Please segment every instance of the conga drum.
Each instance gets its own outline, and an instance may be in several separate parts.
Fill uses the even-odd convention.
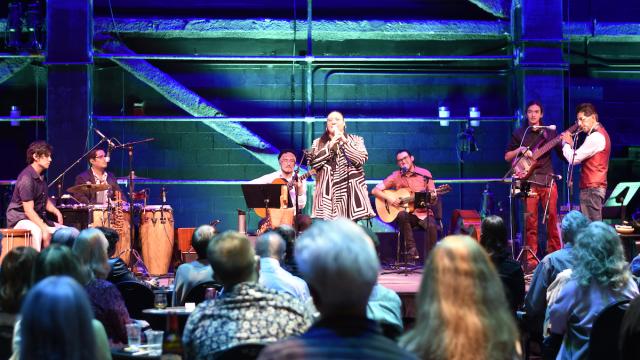
[[[2,234],[2,251],[0,254],[0,264],[8,252],[17,247],[23,246],[32,247],[32,236],[30,230],[20,229],[0,229],[0,233]]]
[[[114,229],[119,235],[119,240],[116,245],[115,256],[120,257],[127,265],[131,265],[130,263],[131,253],[130,255],[131,243],[130,228],[131,220],[131,216],[128,205],[122,206],[122,211],[120,216],[119,212],[120,210],[113,207],[109,211],[106,205],[90,205],[91,212],[90,219],[91,223],[90,227],[106,227]]]
[[[172,208],[169,206],[149,205],[144,208],[141,217],[140,234],[143,260],[150,274],[156,276],[161,275],[165,275],[168,271],[172,256],[174,241],[174,222]]]

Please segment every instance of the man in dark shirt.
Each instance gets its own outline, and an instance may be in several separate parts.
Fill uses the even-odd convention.
[[[26,155],[28,166],[18,175],[11,201],[6,211],[7,225],[10,228],[30,230],[32,235],[32,246],[37,250],[49,246],[51,236],[56,229],[62,226],[63,218],[61,213],[47,197],[47,185],[42,173],[48,169],[52,160],[52,147],[44,141],[35,141],[29,145]],[[50,222],[46,217],[46,211],[53,213],[57,219],[57,223]]]
[[[532,195],[526,198],[526,205],[525,244],[530,247],[533,254],[537,254],[538,248],[538,211],[539,205],[544,208],[548,201],[548,218],[546,222],[547,236],[546,254],[551,253],[561,248],[560,236],[558,231],[557,196],[557,187],[555,183],[550,187],[554,172],[552,164],[550,150],[537,159],[532,174],[524,178],[530,183]],[[533,158],[533,153],[548,142],[556,138],[555,130],[542,128],[543,109],[542,104],[536,101],[532,101],[527,104],[526,113],[528,124],[515,130],[505,154],[505,159],[508,163],[525,156],[522,162]],[[531,253],[527,253],[527,270],[534,269],[538,262]],[[560,144],[556,148],[560,153]]]
[[[88,161],[91,167],[77,176],[75,180],[75,185],[86,184],[101,184],[105,183],[109,184],[110,189],[97,192],[88,191],[88,190],[73,193],[73,196],[79,201],[86,204],[97,204],[102,205],[106,204],[108,198],[113,198],[115,192],[122,192],[113,173],[107,171],[108,164],[110,160],[106,155],[104,150],[100,149],[93,149],[88,156]]]

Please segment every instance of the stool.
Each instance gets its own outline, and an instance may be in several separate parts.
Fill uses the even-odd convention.
[[[2,251],[0,254],[0,264],[6,255],[6,254],[14,248],[22,246],[31,247],[33,246],[32,241],[32,236],[30,230],[20,229],[0,229],[0,233],[2,234]]]

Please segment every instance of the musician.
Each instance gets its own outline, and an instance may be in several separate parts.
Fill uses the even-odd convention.
[[[369,157],[362,137],[345,133],[346,125],[343,114],[337,111],[333,111],[327,115],[325,131],[322,136],[313,140],[309,164],[316,172],[316,184],[313,201],[312,218],[327,220],[332,220],[342,216],[355,221],[366,219],[376,216],[370,202],[364,176],[364,164]]]
[[[437,202],[437,195],[435,191],[435,187],[431,172],[426,169],[418,167],[414,164],[415,159],[409,150],[402,149],[396,152],[396,158],[397,164],[400,169],[395,171],[380,183],[372,190],[372,194],[378,198],[385,200],[390,204],[396,207],[402,205],[399,199],[383,192],[383,190],[390,189],[409,189],[412,193],[429,191],[432,205]],[[404,242],[407,260],[414,262],[420,258],[416,245],[412,229],[417,226],[426,230],[425,239],[425,253],[428,253],[435,244],[437,240],[437,230],[438,226],[432,209],[417,208],[412,213],[404,211],[399,212],[397,218],[400,235]]]
[[[52,147],[44,141],[35,141],[30,144],[26,152],[27,167],[20,173],[16,181],[11,201],[6,211],[7,225],[10,228],[31,230],[33,247],[37,250],[48,246],[51,240],[51,236],[57,228],[63,227],[63,217],[61,213],[47,197],[47,185],[43,175],[44,171],[48,169],[52,160]],[[46,211],[56,215],[57,223],[54,223],[45,218]]]
[[[565,158],[572,164],[582,164],[580,183],[580,205],[582,213],[592,221],[598,221],[602,219],[602,208],[604,203],[607,186],[607,177],[611,145],[609,135],[598,119],[598,114],[594,105],[590,103],[581,103],[576,109],[578,124],[582,132],[587,134],[584,143],[573,152],[574,141],[570,133],[565,132],[561,134],[564,144],[562,150]]]
[[[293,150],[289,149],[285,149],[279,152],[278,160],[281,169],[262,176],[249,182],[251,184],[268,184],[272,183],[277,179],[281,179],[288,183],[294,183],[293,179],[294,175],[294,170],[296,163],[296,156]],[[294,186],[289,189],[289,194],[292,202],[294,203],[289,206],[295,206],[296,194],[298,199],[298,206],[300,211],[305,207],[307,198],[306,193],[307,186],[306,185],[306,179],[302,179],[302,181],[296,181]]]
[[[546,254],[551,253],[561,248],[561,243],[557,225],[558,221],[557,204],[558,193],[556,184],[550,187],[554,172],[550,150],[537,158],[532,174],[525,179],[530,183],[532,195],[526,198],[525,244],[530,247],[533,254],[537,254],[538,248],[538,210],[540,205],[543,209],[549,201],[547,213],[548,217],[546,223],[547,237]],[[505,161],[512,162],[518,157],[523,156],[531,159],[535,150],[543,146],[549,141],[556,138],[556,131],[548,128],[542,128],[544,112],[542,104],[535,100],[528,103],[526,109],[527,125],[516,129],[513,133],[505,155]],[[527,259],[529,269],[535,268],[538,263],[530,252]],[[559,143],[554,150],[559,154],[561,150]],[[526,135],[522,142],[525,131]],[[535,129],[534,126],[541,126]]]
[[[115,192],[123,193],[113,173],[107,171],[108,164],[110,160],[106,155],[104,150],[100,149],[93,149],[88,155],[89,169],[79,174],[75,180],[75,185],[86,184],[101,184],[106,183],[110,185],[110,189],[96,192],[88,190],[84,191],[74,192],[73,196],[79,201],[86,204],[91,204],[106,205],[108,198],[115,198]]]

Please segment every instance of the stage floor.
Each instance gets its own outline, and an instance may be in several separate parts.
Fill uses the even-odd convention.
[[[394,291],[399,295],[402,302],[402,315],[405,326],[405,329],[411,326],[415,318],[415,296],[419,289],[422,276],[420,267],[419,271],[406,274],[382,274],[389,271],[388,270],[382,271],[378,278],[378,283]]]

